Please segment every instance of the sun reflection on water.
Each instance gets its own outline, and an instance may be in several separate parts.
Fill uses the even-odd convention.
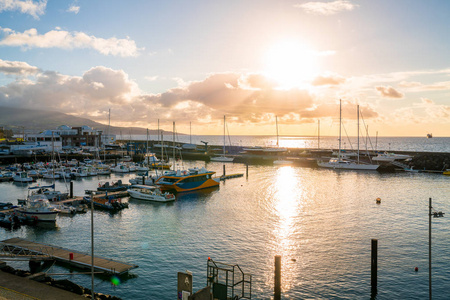
[[[303,214],[305,191],[302,179],[293,167],[286,166],[278,169],[276,175],[274,182],[273,204],[275,219],[273,233],[273,256],[278,255],[282,255],[282,272],[283,276],[282,285],[282,290],[287,292],[294,284],[298,285],[297,281],[294,282],[295,275],[299,272],[296,254],[301,242],[298,237],[302,230],[301,221]]]

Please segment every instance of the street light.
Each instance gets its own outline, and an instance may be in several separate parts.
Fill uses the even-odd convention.
[[[445,212],[444,214],[442,211],[434,211],[432,212],[433,207],[432,206],[432,198],[429,198],[429,299],[431,300],[432,298],[432,274],[431,270],[432,260],[431,241],[431,218],[433,217],[435,218],[444,217]]]

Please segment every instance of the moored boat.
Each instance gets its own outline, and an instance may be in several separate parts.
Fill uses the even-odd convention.
[[[195,167],[194,169],[184,170],[183,171],[179,170],[174,174],[165,174],[158,179],[155,183],[157,185],[161,188],[162,191],[168,191],[170,190],[178,192],[185,192],[208,188],[215,187],[219,186],[220,182],[220,178],[213,178],[213,175],[217,172],[209,171],[204,168],[199,169]]]
[[[25,205],[19,208],[15,209],[15,210],[19,215],[28,219],[39,221],[51,222],[55,222],[59,211],[53,207],[51,205],[48,199],[42,194],[32,194],[28,196],[28,197]]]
[[[159,188],[155,186],[139,185],[132,185],[128,191],[129,195],[134,198],[141,200],[153,201],[160,202],[168,202],[173,201],[176,199],[174,194],[167,192],[162,192]]]
[[[123,209],[128,207],[128,203],[123,203],[120,198],[115,198],[111,196],[92,196],[94,197],[88,196],[86,196],[82,198],[88,205],[89,207],[92,203],[96,209],[97,208],[115,212]]]

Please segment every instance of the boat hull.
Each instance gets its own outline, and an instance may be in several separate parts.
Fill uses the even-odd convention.
[[[58,215],[58,211],[48,212],[36,212],[24,211],[19,212],[25,217],[28,219],[36,220],[40,222],[56,222],[56,216]]]
[[[340,161],[342,162],[317,162],[318,166],[324,168],[336,169],[351,170],[365,170],[376,171],[379,167],[379,165],[361,164],[359,164],[351,162],[344,162]]]
[[[146,193],[142,193],[137,191],[131,190],[128,191],[128,192],[131,197],[136,199],[148,201],[163,202],[170,202],[175,200],[175,196],[173,194],[172,197],[166,197],[163,195],[150,194]]]

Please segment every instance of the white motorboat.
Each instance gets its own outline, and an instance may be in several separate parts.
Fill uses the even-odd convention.
[[[61,204],[54,204],[51,206],[58,210],[59,214],[72,215],[73,215],[77,212],[75,207],[71,206],[69,206]]]
[[[14,176],[13,175],[13,180],[16,182],[32,182],[33,180],[33,178],[28,176],[28,173],[24,171],[20,172],[16,172]]]
[[[112,170],[110,171],[117,173],[129,173],[130,171],[130,169],[126,166],[122,164],[119,164],[114,167],[110,169]]]
[[[372,160],[376,161],[380,161],[391,162],[395,160],[404,160],[412,158],[413,157],[409,155],[399,154],[384,152],[385,153],[380,153],[375,157],[372,158]]]
[[[47,198],[42,194],[32,194],[28,196],[25,206],[19,207],[21,208],[16,209],[16,212],[27,219],[36,220],[36,221],[55,222],[59,211],[52,206]]]
[[[154,186],[138,185],[132,185],[128,191],[129,195],[134,198],[142,200],[161,202],[167,202],[174,201],[175,199],[175,195],[171,193],[167,192],[162,193],[160,189],[159,188]]]

